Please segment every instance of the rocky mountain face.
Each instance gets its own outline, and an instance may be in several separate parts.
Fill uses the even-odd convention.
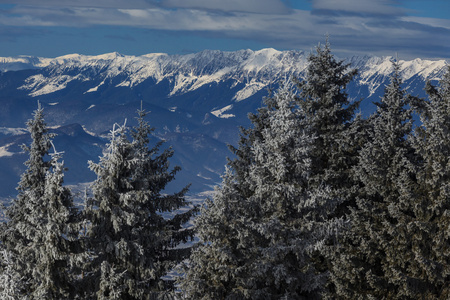
[[[258,51],[244,50],[234,52],[208,51],[185,55],[150,54],[142,56],[129,56],[113,53],[96,56],[70,55],[55,58],[21,57],[0,58],[0,196],[13,195],[15,186],[24,167],[25,155],[17,145],[27,141],[28,136],[23,128],[40,100],[45,109],[46,121],[58,135],[54,143],[59,151],[65,151],[64,159],[69,170],[66,174],[66,183],[74,184],[93,180],[95,175],[87,169],[87,160],[97,160],[106,142],[105,136],[115,123],[134,125],[136,113],[142,102],[145,109],[151,112],[147,119],[155,127],[156,138],[163,139],[175,149],[172,165],[180,165],[183,169],[169,188],[174,190],[192,182],[191,192],[195,193],[211,189],[220,179],[227,156],[231,155],[226,145],[236,143],[238,135],[238,126],[248,126],[247,114],[260,106],[269,89],[275,89],[281,80],[287,80],[292,77],[304,78],[308,53],[297,51],[278,51],[270,48]],[[349,58],[347,62],[360,71],[347,91],[353,99],[362,99],[361,111],[367,115],[374,111],[373,101],[378,101],[392,72],[391,57],[375,57],[366,56]],[[447,62],[443,60],[435,61],[417,59],[410,61],[400,61],[401,75],[410,94],[424,96],[423,86],[427,80],[437,81],[443,74]]]

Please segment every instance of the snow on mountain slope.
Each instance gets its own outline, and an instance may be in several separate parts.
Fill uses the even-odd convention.
[[[352,65],[359,69],[359,84],[368,86],[370,95],[374,93],[386,82],[393,71],[392,61],[394,57],[389,56],[385,57],[373,57],[353,58],[351,61]],[[418,76],[422,81],[433,80],[437,80],[442,77],[447,62],[443,60],[434,61],[430,60],[423,60],[418,58],[410,61],[399,60],[400,68],[400,74],[403,80],[406,81],[410,79],[414,76]]]
[[[307,66],[307,53],[299,51],[278,51],[274,49],[263,49],[258,51],[244,50],[229,52],[206,50],[198,53],[185,55],[169,55],[162,53],[149,54],[141,56],[126,56],[115,52],[96,56],[89,56],[76,54],[66,55],[52,59],[22,56],[15,58],[0,58],[0,70],[4,71],[31,68],[40,68],[46,70],[45,74],[38,74],[27,78],[20,88],[27,91],[30,96],[34,97],[48,94],[65,89],[70,82],[74,81],[93,82],[91,86],[84,93],[94,93],[107,81],[117,77],[122,78],[116,87],[126,87],[133,88],[151,77],[157,84],[167,78],[172,86],[168,97],[196,90],[206,85],[231,79],[235,85],[243,83],[242,87],[235,93],[233,100],[238,101],[244,100],[281,79],[291,76],[302,76]],[[368,86],[371,95],[378,89],[392,72],[391,57],[378,57],[365,56],[349,58],[349,63],[359,69],[358,84]],[[409,61],[400,60],[402,80],[407,80],[416,75],[422,80],[432,80],[440,77],[447,62],[443,60],[436,61],[417,59]],[[101,84],[94,83],[101,77]]]
[[[213,115],[219,118],[228,118],[235,117],[235,115],[231,114],[225,114],[223,113],[229,110],[233,107],[233,105],[229,105],[225,107],[218,110],[212,111],[211,112]]]
[[[158,83],[167,78],[173,85],[169,96],[180,94],[195,90],[205,85],[231,79],[238,83],[245,82],[244,91],[234,97],[238,100],[252,95],[264,87],[278,80],[286,74],[297,75],[306,67],[306,56],[303,52],[287,51],[283,52],[272,49],[264,49],[259,51],[244,50],[233,52],[212,51],[208,50],[195,54],[181,55],[151,54],[140,56],[127,56],[116,53],[112,53],[96,56],[88,56],[75,54],[58,57],[53,59],[31,58],[22,57],[18,59],[8,58],[0,58],[0,65],[2,70],[6,70],[10,61],[24,61],[23,68],[27,68],[31,63],[33,67],[45,69],[46,74],[40,74],[29,77],[20,88],[29,92],[29,95],[34,97],[52,93],[64,89],[71,81],[91,81],[102,77],[102,83],[93,85],[84,92],[94,93],[106,80],[120,76],[123,80],[115,87],[127,87],[131,88],[138,85],[147,79],[152,78]],[[252,78],[258,77],[256,84]]]
[[[23,134],[27,132],[27,129],[25,128],[12,128],[0,127],[0,136],[3,135],[7,136],[11,136]]]

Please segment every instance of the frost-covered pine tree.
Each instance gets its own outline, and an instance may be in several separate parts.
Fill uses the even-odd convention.
[[[196,221],[196,227],[200,238],[205,244],[199,243],[190,258],[189,262],[184,270],[186,274],[181,280],[181,288],[185,299],[243,299],[245,291],[240,288],[239,279],[250,277],[246,263],[252,259],[252,252],[245,249],[255,248],[255,242],[253,238],[255,231],[250,225],[249,221],[255,218],[253,203],[247,200],[254,192],[254,188],[248,181],[250,167],[254,162],[254,156],[251,149],[256,139],[261,139],[261,132],[267,125],[267,106],[260,107],[257,114],[249,114],[249,118],[253,124],[253,128],[241,128],[241,134],[238,147],[229,146],[231,151],[235,154],[236,158],[228,161],[221,185],[216,187],[216,192],[214,196],[214,201],[207,199]]]
[[[450,66],[437,87],[427,83],[426,90],[429,97],[429,101],[424,102],[423,110],[421,114],[422,125],[417,129],[413,142],[417,152],[421,155],[422,163],[418,176],[418,185],[410,191],[413,213],[413,218],[408,219],[408,237],[411,242],[409,251],[411,252],[407,271],[404,275],[406,284],[401,286],[403,293],[411,298],[440,299],[450,299],[450,193]]]
[[[354,122],[355,110],[359,105],[360,101],[350,101],[347,93],[346,88],[358,71],[349,68],[349,64],[335,58],[331,51],[328,40],[324,46],[319,45],[316,49],[316,53],[310,55],[308,59],[309,64],[307,68],[306,78],[298,83],[301,101],[299,103],[305,114],[305,122],[317,136],[314,142],[311,159],[312,163],[311,175],[309,179],[310,190],[317,189],[325,183],[330,189],[336,199],[343,203],[341,211],[345,211],[345,206],[349,205],[354,196],[353,191],[355,184],[352,179],[351,168],[356,163],[357,151],[359,149],[361,140],[358,136],[358,132],[363,132],[358,126],[364,124],[361,120]]]
[[[162,278],[189,253],[185,250],[175,248],[193,237],[192,229],[184,229],[183,225],[194,215],[195,208],[181,214],[175,211],[188,204],[184,197],[186,189],[174,194],[163,194],[164,188],[174,177],[179,168],[169,169],[169,158],[174,154],[170,148],[159,153],[161,142],[152,148],[148,148],[149,139],[152,129],[144,119],[145,111],[139,110],[139,124],[131,133],[133,140],[129,142],[125,126],[115,127],[111,132],[109,145],[99,163],[90,163],[90,167],[98,176],[92,187],[93,197],[93,206],[86,212],[91,224],[88,232],[90,249],[94,254],[87,268],[86,278],[94,283],[93,291],[98,299],[158,299],[173,292],[173,282]]]
[[[9,300],[15,300],[21,298],[21,294],[24,289],[23,284],[24,284],[19,274],[14,267],[15,261],[13,257],[11,252],[6,250],[7,249],[2,249],[0,253],[0,299]]]
[[[234,154],[235,158],[233,159],[228,159],[227,166],[233,174],[232,177],[235,182],[235,186],[243,197],[250,197],[254,192],[247,179],[249,175],[250,167],[254,162],[254,156],[252,150],[252,146],[256,140],[260,140],[263,138],[261,132],[266,129],[269,125],[268,115],[269,107],[273,102],[270,97],[265,99],[267,105],[258,108],[256,114],[250,113],[248,115],[253,127],[248,128],[240,127],[240,138],[238,142],[238,147],[234,147],[233,145],[228,145],[230,151]]]
[[[288,82],[282,85],[274,96],[265,100],[266,106],[259,110],[259,115],[254,115],[252,121],[255,125],[246,143],[241,140],[240,149],[251,153],[243,153],[237,158],[244,158],[240,163],[234,162],[225,174],[221,187],[217,189],[215,197],[201,213],[196,222],[196,226],[201,243],[191,256],[189,267],[181,286],[187,299],[312,299],[318,297],[326,280],[326,274],[319,273],[310,257],[310,253],[320,248],[333,232],[336,225],[333,221],[328,221],[328,215],[335,202],[328,197],[327,189],[311,192],[306,188],[311,169],[311,150],[316,137],[304,123],[304,114],[299,106],[292,84]],[[246,188],[241,190],[243,180]],[[255,127],[261,131],[254,132]]]
[[[411,188],[415,185],[416,155],[407,137],[411,134],[412,126],[411,108],[407,108],[409,98],[402,89],[398,63],[393,63],[394,72],[381,100],[377,105],[377,111],[369,120],[372,126],[369,140],[360,151],[358,164],[354,169],[357,180],[362,184],[356,203],[349,216],[350,227],[342,233],[337,249],[330,259],[332,265],[331,278],[335,288],[331,298],[352,299],[408,299],[407,295],[402,294],[400,286],[409,283],[405,276],[408,266],[408,260],[413,259],[410,255],[408,230],[405,221],[409,219],[411,214]]]
[[[308,64],[305,80],[297,82],[299,93],[299,104],[304,114],[304,123],[316,137],[311,146],[311,168],[307,184],[310,193],[319,193],[326,187],[327,197],[334,200],[333,209],[328,210],[329,219],[337,221],[347,213],[350,207],[354,206],[356,195],[360,185],[352,175],[352,167],[357,164],[358,152],[367,139],[367,122],[359,116],[355,116],[355,111],[361,101],[351,101],[346,91],[348,85],[356,74],[357,70],[349,68],[349,64],[335,58],[331,51],[329,40],[324,45],[318,45],[315,52],[308,57]],[[328,253],[334,254],[334,243],[330,239],[321,250],[314,253],[314,259],[317,269],[324,273],[330,266],[327,260]]]
[[[74,272],[81,254],[81,250],[78,241],[79,224],[78,211],[74,205],[73,196],[70,189],[63,186],[64,178],[64,163],[61,161],[62,153],[50,153],[51,158],[50,163],[51,169],[46,173],[45,190],[43,198],[43,214],[41,217],[45,222],[42,227],[44,233],[42,238],[39,242],[40,251],[39,256],[39,262],[37,267],[33,274],[35,278],[42,278],[42,281],[34,293],[38,299],[58,299],[74,297],[76,292],[74,286],[78,275]]]
[[[51,139],[53,135],[49,133],[43,118],[43,110],[40,106],[34,113],[34,118],[26,123],[31,134],[32,142],[30,147],[24,146],[24,150],[29,153],[29,158],[26,164],[27,168],[21,179],[18,188],[19,194],[6,211],[7,221],[6,230],[1,234],[6,256],[10,260],[9,269],[15,276],[9,278],[20,278],[20,283],[16,284],[13,297],[23,299],[61,299],[69,297],[73,291],[72,286],[71,253],[73,249],[73,240],[76,236],[75,225],[76,210],[73,205],[73,200],[70,190],[62,186],[63,180],[63,166],[59,159],[59,155],[54,153],[49,160],[48,155],[51,145]]]

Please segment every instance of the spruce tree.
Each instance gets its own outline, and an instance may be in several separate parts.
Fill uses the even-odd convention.
[[[12,253],[3,248],[0,253],[0,299],[8,300],[12,300],[19,299],[22,290],[24,290],[23,283],[18,272],[14,268],[15,259],[12,257]]]
[[[435,87],[428,82],[426,88],[429,97],[429,101],[424,102],[421,118],[422,124],[417,130],[413,140],[415,148],[421,157],[420,171],[417,176],[418,182],[414,189],[410,190],[414,218],[408,224],[408,237],[411,241],[411,260],[405,277],[407,284],[402,285],[403,293],[411,298],[442,299],[450,299],[450,235],[449,231],[450,225],[450,131],[450,66],[446,73],[439,83],[439,87]]]
[[[73,291],[72,286],[73,282],[71,264],[72,243],[76,236],[74,219],[76,215],[76,210],[73,205],[73,200],[70,190],[62,186],[63,180],[63,166],[59,159],[59,154],[52,154],[50,160],[48,155],[51,145],[51,139],[53,135],[49,133],[43,118],[43,110],[40,106],[34,113],[34,119],[27,121],[27,127],[31,134],[32,142],[30,147],[23,146],[24,150],[29,153],[29,158],[26,163],[27,169],[21,178],[18,188],[19,193],[5,213],[8,219],[2,237],[6,257],[12,262],[8,264],[9,271],[16,278],[20,278],[20,283],[15,284],[13,297],[27,299],[61,299],[69,297]]]
[[[254,248],[255,242],[252,237],[257,234],[250,222],[255,218],[253,202],[246,200],[254,194],[254,187],[248,180],[250,167],[254,162],[254,156],[251,149],[255,141],[262,138],[261,133],[268,125],[268,106],[259,107],[257,114],[250,113],[249,118],[254,126],[250,128],[241,127],[240,139],[237,148],[229,144],[230,151],[237,157],[228,161],[221,185],[215,188],[214,202],[207,198],[195,223],[198,236],[207,244],[199,243],[195,249],[183,271],[186,275],[181,280],[181,288],[185,297],[195,299],[242,299],[250,296],[240,286],[239,280],[250,277],[246,263],[254,256],[251,251],[245,250]]]
[[[354,167],[355,177],[362,185],[357,198],[356,207],[352,208],[349,217],[350,227],[341,234],[338,247],[330,259],[332,265],[331,276],[335,289],[331,298],[354,299],[403,299],[408,297],[400,291],[400,286],[409,282],[405,276],[409,260],[413,259],[409,250],[409,238],[406,224],[411,217],[411,189],[415,184],[417,157],[407,137],[411,134],[412,126],[411,109],[407,107],[409,103],[409,98],[401,86],[402,82],[400,76],[398,63],[393,63],[394,72],[381,100],[377,105],[377,111],[369,120],[372,127],[369,140],[360,151],[358,165]]]
[[[133,141],[129,141],[125,126],[119,126],[111,132],[109,145],[99,163],[90,163],[90,167],[98,176],[92,187],[93,195],[93,206],[86,212],[91,224],[88,233],[90,250],[93,256],[87,267],[88,272],[85,279],[94,281],[93,291],[98,299],[158,299],[173,292],[173,282],[162,278],[189,253],[185,249],[175,248],[193,237],[192,229],[186,229],[182,226],[194,215],[195,208],[181,214],[175,211],[188,204],[184,197],[187,188],[175,194],[164,194],[164,189],[169,182],[173,180],[178,167],[170,171],[168,159],[174,154],[170,148],[158,153],[162,143],[157,143],[155,147],[148,149],[149,139],[152,129],[144,119],[145,111],[139,110],[139,125],[132,130]]]
[[[325,187],[327,196],[332,204],[328,210],[328,220],[348,225],[348,222],[342,223],[350,207],[355,206],[356,197],[361,184],[354,178],[352,168],[358,163],[358,152],[367,140],[368,123],[359,115],[355,115],[355,111],[361,102],[350,100],[346,90],[356,74],[357,70],[349,68],[349,64],[337,59],[332,53],[330,44],[327,39],[325,45],[319,45],[316,49],[308,58],[309,63],[304,80],[297,82],[299,93],[299,104],[304,114],[304,126],[314,133],[316,137],[312,143],[310,152],[311,168],[307,183],[307,188],[310,193],[323,193]],[[335,250],[334,239],[326,241],[320,251],[316,251],[312,255],[317,271],[326,272],[330,269],[330,260],[334,256]],[[337,234],[345,228],[335,228]]]
[[[362,144],[359,135],[364,132],[360,126],[364,125],[361,119],[355,123],[355,110],[359,105],[360,101],[350,101],[346,90],[347,86],[358,72],[354,69],[349,69],[349,65],[341,60],[337,60],[331,52],[330,44],[327,40],[324,46],[319,45],[316,49],[316,53],[312,54],[308,57],[308,65],[305,80],[298,81],[299,95],[301,100],[299,103],[305,115],[305,122],[316,135],[311,156],[312,162],[311,176],[309,178],[309,189],[315,190],[324,184],[328,186],[335,199],[341,202],[340,215],[346,211],[345,207],[354,203],[355,182],[352,180],[351,169],[356,163],[357,152]]]
[[[50,162],[51,168],[46,175],[44,198],[44,212],[45,227],[46,231],[40,247],[38,270],[40,274],[38,275],[45,279],[35,291],[37,298],[44,299],[58,299],[74,297],[75,293],[75,284],[78,274],[75,273],[81,253],[78,241],[79,224],[78,211],[74,205],[73,200],[73,196],[70,189],[63,186],[65,166],[61,160],[62,153],[54,153],[50,154],[51,158]]]
[[[318,272],[310,258],[310,253],[320,248],[336,226],[332,221],[328,221],[328,215],[334,204],[327,195],[327,189],[311,192],[306,188],[311,170],[311,150],[316,137],[304,123],[304,114],[298,104],[298,99],[291,84],[285,82],[274,96],[265,100],[265,107],[261,108],[258,115],[253,115],[251,120],[255,126],[248,131],[248,139],[241,139],[238,159],[230,163],[221,186],[217,190],[213,201],[209,201],[196,221],[196,226],[201,242],[191,256],[187,271],[181,286],[188,299],[288,299],[317,298],[326,280],[326,275]]]
[[[250,197],[254,192],[252,187],[247,180],[249,175],[251,165],[254,164],[254,155],[252,151],[252,147],[255,141],[263,139],[262,132],[270,126],[269,121],[269,107],[274,103],[271,97],[267,97],[265,100],[265,105],[257,109],[257,114],[249,113],[248,117],[252,124],[252,126],[248,128],[240,127],[240,138],[238,142],[238,147],[234,147],[233,145],[228,145],[229,150],[234,154],[234,159],[227,158],[227,167],[231,173],[233,173],[232,177],[235,182],[235,186],[243,197]],[[273,91],[269,91],[271,95]]]

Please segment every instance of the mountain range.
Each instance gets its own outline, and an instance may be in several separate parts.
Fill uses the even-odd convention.
[[[57,135],[55,145],[58,151],[65,151],[64,158],[68,171],[65,178],[68,184],[77,184],[94,180],[96,175],[87,169],[87,160],[97,161],[107,141],[106,137],[114,123],[135,125],[136,110],[141,106],[149,112],[148,120],[155,129],[155,139],[166,139],[165,145],[173,147],[175,154],[170,163],[183,167],[175,181],[169,186],[168,190],[176,190],[191,182],[191,193],[210,190],[220,179],[227,156],[231,155],[226,144],[236,144],[240,126],[249,126],[248,113],[256,111],[269,91],[277,88],[279,82],[294,77],[304,79],[309,52],[297,51],[278,51],[274,49],[263,49],[258,51],[244,50],[229,52],[206,50],[198,53],[183,55],[170,55],[157,53],[140,56],[128,56],[115,53],[93,56],[75,54],[52,58],[22,56],[0,58],[0,197],[13,196],[19,177],[23,170],[26,157],[18,145],[30,142],[25,129],[25,120],[30,119],[39,101],[44,108],[46,122]],[[348,93],[352,100],[362,99],[361,112],[367,116],[375,110],[373,102],[379,99],[393,71],[391,57],[355,56],[345,60],[360,71],[348,88]],[[424,83],[429,80],[435,82],[442,77],[448,62],[444,60],[426,60],[418,58],[410,61],[400,60],[400,74],[409,93],[424,97]]]

